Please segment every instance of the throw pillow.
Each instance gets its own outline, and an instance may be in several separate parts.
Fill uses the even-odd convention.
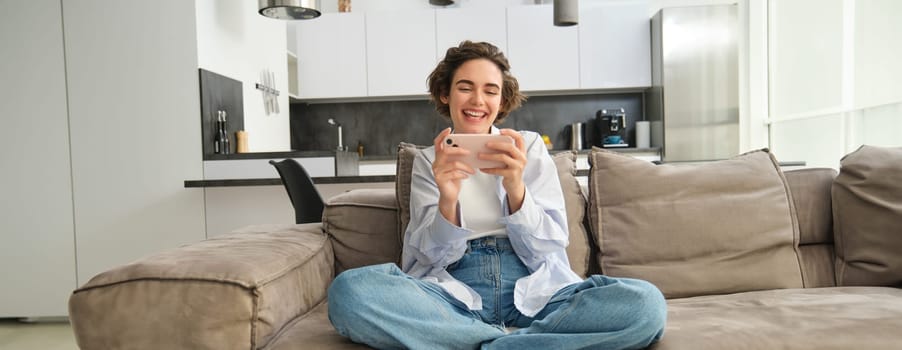
[[[398,217],[399,237],[401,242],[404,242],[404,235],[410,219],[410,194],[413,162],[424,146],[418,146],[413,144],[401,142],[398,147],[398,158],[396,164],[396,192],[398,211]]]
[[[731,159],[694,165],[656,165],[646,161],[596,148],[592,150],[589,160],[592,166],[589,179],[590,223],[599,250],[598,259],[603,273],[612,276],[644,279],[654,284],[669,298],[674,298],[781,288],[803,287],[798,253],[799,231],[788,185],[774,157],[767,150],[750,152]]]
[[[567,212],[570,244],[566,249],[572,270],[584,278],[589,268],[590,261],[589,257],[588,234],[583,223],[585,215],[586,200],[581,191],[580,186],[576,178],[576,154],[571,152],[562,152],[552,156],[557,169],[565,201],[565,207]],[[398,201],[398,219],[401,238],[403,243],[403,236],[410,220],[410,185],[413,162],[422,147],[407,143],[399,144],[396,174],[396,194]]]
[[[589,235],[584,225],[586,206],[586,199],[576,178],[576,162],[577,154],[571,151],[555,153],[552,157],[556,166],[565,202],[569,233],[569,244],[566,249],[571,268],[575,273],[584,278],[588,275],[590,260]]]
[[[902,148],[885,148],[869,146],[863,146],[841,160],[840,172],[832,187],[834,229],[834,241],[836,253],[836,285],[902,286]]]

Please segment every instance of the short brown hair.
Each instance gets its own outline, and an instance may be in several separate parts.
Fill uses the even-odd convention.
[[[510,112],[520,107],[522,103],[526,98],[519,90],[519,84],[516,78],[511,74],[509,62],[499,48],[487,42],[473,42],[468,40],[462,42],[456,47],[452,47],[448,49],[445,56],[428,77],[428,82],[430,97],[433,102],[438,113],[450,120],[450,112],[449,105],[440,99],[444,96],[449,96],[453,77],[458,68],[467,61],[475,59],[486,59],[497,65],[502,74],[502,99],[497,118],[494,123],[498,124],[502,123]]]

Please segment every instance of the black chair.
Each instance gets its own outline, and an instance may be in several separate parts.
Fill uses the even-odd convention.
[[[317,222],[321,221],[324,208],[324,202],[320,195],[314,186],[312,179],[301,165],[293,159],[286,159],[279,162],[272,160],[269,161],[277,170],[286,189],[290,200],[295,210],[296,224]]]

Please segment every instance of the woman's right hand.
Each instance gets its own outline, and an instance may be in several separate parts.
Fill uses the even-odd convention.
[[[446,220],[459,226],[460,224],[457,215],[457,204],[462,180],[475,173],[474,169],[462,162],[455,160],[456,156],[462,156],[466,155],[470,152],[464,148],[452,147],[445,147],[442,143],[446,136],[451,133],[451,128],[445,128],[434,140],[434,147],[436,156],[432,166],[433,174],[440,194],[439,199],[439,209]]]

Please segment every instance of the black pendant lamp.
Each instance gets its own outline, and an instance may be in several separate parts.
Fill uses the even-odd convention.
[[[321,15],[319,0],[258,0],[260,14],[267,17],[286,20],[303,20],[316,18]]]

